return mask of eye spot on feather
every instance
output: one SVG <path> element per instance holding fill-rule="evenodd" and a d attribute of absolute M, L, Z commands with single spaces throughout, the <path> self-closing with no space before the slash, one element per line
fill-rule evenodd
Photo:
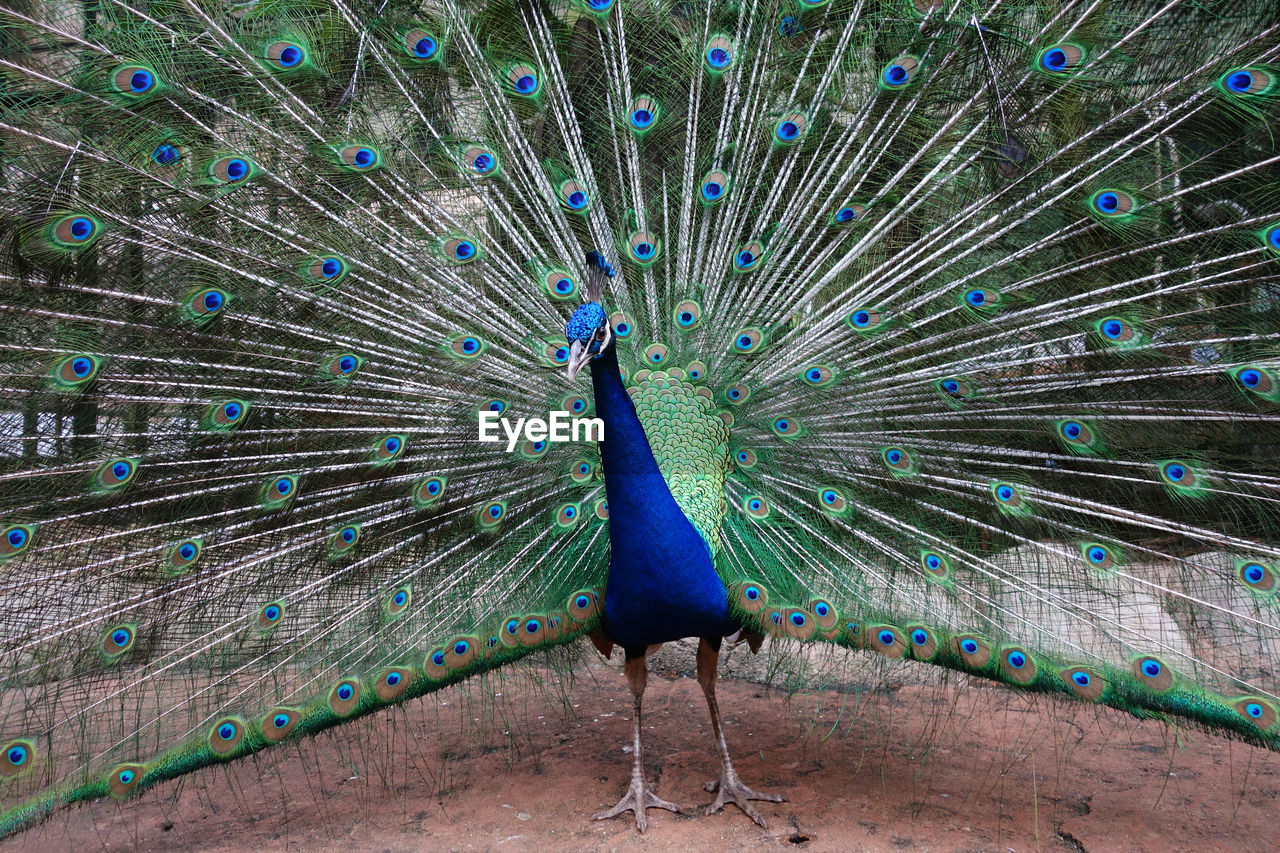
<path fill-rule="evenodd" d="M 412 585 L 405 585 L 394 590 L 385 601 L 383 606 L 385 615 L 389 619 L 395 619 L 403 615 L 409 608 L 412 602 Z"/>
<path fill-rule="evenodd" d="M 743 581 L 729 586 L 728 592 L 730 603 L 746 613 L 755 614 L 762 612 L 766 607 L 768 600 L 767 589 L 759 583 L 748 581 Z"/>
<path fill-rule="evenodd" d="M 986 315 L 1001 307 L 1001 294 L 993 288 L 985 288 L 981 287 L 967 290 L 963 295 L 963 304 L 972 311 L 980 315 Z"/>
<path fill-rule="evenodd" d="M 32 760 L 35 752 L 29 741 L 21 740 L 16 740 L 8 743 L 4 748 L 4 760 L 0 765 L 0 776 L 11 777 L 19 775 L 27 771 L 32 764 Z"/>
<path fill-rule="evenodd" d="M 896 627 L 885 625 L 868 625 L 865 630 L 866 634 L 866 646 L 870 649 L 891 658 L 901 658 L 907 653 L 908 647 L 906 639 Z"/>
<path fill-rule="evenodd" d="M 207 743 L 214 756 L 221 759 L 229 759 L 235 757 L 239 752 L 243 743 L 244 729 L 242 721 L 235 717 L 228 717 L 215 722 L 208 734 Z"/>
<path fill-rule="evenodd" d="M 785 440 L 790 440 L 799 436 L 800 432 L 800 426 L 796 419 L 786 416 L 776 418 L 771 424 L 771 427 L 776 436 Z"/>
<path fill-rule="evenodd" d="M 478 245 L 475 241 L 463 236 L 452 236 L 444 239 L 440 244 L 444 255 L 449 261 L 459 265 L 473 262 L 480 257 L 480 250 Z"/>
<path fill-rule="evenodd" d="M 771 633 L 782 636 L 803 641 L 809 639 L 816 629 L 817 625 L 814 619 L 800 608 L 789 607 L 776 611 L 770 611 L 770 617 Z"/>
<path fill-rule="evenodd" d="M 429 61 L 436 57 L 439 50 L 439 42 L 431 32 L 421 29 L 413 29 L 405 34 L 402 44 L 408 56 L 414 60 L 421 62 Z"/>
<path fill-rule="evenodd" d="M 208 175 L 214 184 L 233 185 L 243 183 L 256 175 L 256 167 L 248 158 L 232 155 L 227 155 L 215 159 L 208 165 Z"/>
<path fill-rule="evenodd" d="M 951 575 L 951 568 L 949 560 L 937 551 L 925 550 L 921 552 L 921 565 L 925 572 L 927 577 L 942 581 L 948 580 Z"/>
<path fill-rule="evenodd" d="M 1128 344 L 1136 341 L 1138 336 L 1136 328 L 1128 321 L 1119 317 L 1109 317 L 1097 322 L 1096 328 L 1104 341 L 1119 345 Z"/>
<path fill-rule="evenodd" d="M 1277 713 L 1274 705 L 1265 699 L 1258 697 L 1244 697 L 1234 701 L 1234 708 L 1244 719 L 1264 731 L 1270 732 L 1275 728 L 1277 721 Z"/>
<path fill-rule="evenodd" d="M 261 508 L 268 511 L 280 510 L 291 504 L 297 492 L 297 479 L 289 475 L 270 478 L 263 486 L 260 501 Z"/>
<path fill-rule="evenodd" d="M 728 196 L 731 184 L 729 174 L 721 170 L 717 169 L 709 172 L 704 176 L 700 184 L 699 197 L 703 205 L 709 207 L 725 200 Z"/>
<path fill-rule="evenodd" d="M 338 164 L 346 167 L 354 171 L 367 171 L 375 169 L 382 165 L 382 155 L 380 151 L 368 145 L 356 144 L 337 147 L 334 152 L 337 158 Z"/>
<path fill-rule="evenodd" d="M 724 397 L 726 402 L 731 405 L 740 405 L 746 402 L 750 398 L 751 394 L 750 388 L 746 385 L 742 383 L 735 383 L 724 390 Z"/>
<path fill-rule="evenodd" d="M 792 111 L 785 114 L 774 124 L 774 139 L 777 144 L 787 146 L 796 144 L 803 140 L 808 130 L 808 118 L 804 113 Z"/>
<path fill-rule="evenodd" d="M 378 699 L 384 702 L 395 702 L 401 698 L 411 682 L 413 675 L 411 670 L 401 667 L 397 667 L 382 671 L 374 681 L 374 691 Z"/>
<path fill-rule="evenodd" d="M 430 679 L 441 680 L 446 678 L 451 674 L 446 664 L 446 650 L 442 647 L 433 650 L 425 657 L 423 671 Z M 519 643 L 513 638 L 511 645 L 513 647 Z"/>
<path fill-rule="evenodd" d="M 848 507 L 846 499 L 839 489 L 832 487 L 818 489 L 819 506 L 828 514 L 838 516 L 844 514 Z"/>
<path fill-rule="evenodd" d="M 650 231 L 638 231 L 631 234 L 627 241 L 628 257 L 641 267 L 648 267 L 659 257 L 660 244 L 657 238 Z"/>
<path fill-rule="evenodd" d="M 165 567 L 170 574 L 179 574 L 190 568 L 198 560 L 202 550 L 202 542 L 198 539 L 187 539 L 173 546 L 169 551 Z"/>
<path fill-rule="evenodd" d="M 1076 666 L 1059 671 L 1059 676 L 1066 685 L 1076 697 L 1085 701 L 1095 702 L 1100 699 L 1108 686 L 1107 682 L 1095 671 L 1083 666 Z"/>
<path fill-rule="evenodd" d="M 677 305 L 673 313 L 673 318 L 679 331 L 690 331 L 698 327 L 702 314 L 701 306 L 694 300 L 685 300 Z"/>
<path fill-rule="evenodd" d="M 1035 680 L 1037 673 L 1037 668 L 1030 654 L 1018 647 L 1002 649 L 1000 656 L 1000 668 L 1003 675 L 1010 680 L 1020 684 L 1030 684 Z"/>
<path fill-rule="evenodd" d="M 15 557 L 25 551 L 31 544 L 34 534 L 34 526 L 22 524 L 14 524 L 4 528 L 0 536 L 0 561 Z"/>
<path fill-rule="evenodd" d="M 838 614 L 832 605 L 824 599 L 812 599 L 807 606 L 807 611 L 812 614 L 817 628 L 824 631 L 829 631 L 835 628 L 839 620 Z"/>
<path fill-rule="evenodd" d="M 361 691 L 360 685 L 356 680 L 348 678 L 337 683 L 330 691 L 328 703 L 330 708 L 338 717 L 343 718 L 351 716 L 357 709 L 360 701 Z"/>
<path fill-rule="evenodd" d="M 713 75 L 723 73 L 732 67 L 735 59 L 735 50 L 733 42 L 727 35 L 718 34 L 711 37 L 707 42 L 704 48 L 703 55 L 705 66 Z"/>
<path fill-rule="evenodd" d="M 863 204 L 852 202 L 847 202 L 836 209 L 830 216 L 830 224 L 838 228 L 848 228 L 865 217 L 867 208 Z"/>
<path fill-rule="evenodd" d="M 341 527 L 330 537 L 329 544 L 330 557 L 335 558 L 351 552 L 361 539 L 361 526 L 356 524 L 349 524 Z"/>
<path fill-rule="evenodd" d="M 230 400 L 214 403 L 206 412 L 203 419 L 203 425 L 206 430 L 214 432 L 230 432 L 243 423 L 246 419 L 250 410 L 249 404 L 242 400 Z"/>
<path fill-rule="evenodd" d="M 52 243 L 59 248 L 74 251 L 85 248 L 96 240 L 102 231 L 102 225 L 97 219 L 83 214 L 73 214 L 56 218 L 48 227 L 48 235 Z"/>
<path fill-rule="evenodd" d="M 1165 484 L 1184 494 L 1193 492 L 1201 486 L 1200 479 L 1197 475 L 1195 470 L 1189 463 L 1179 460 L 1168 460 L 1158 464 L 1158 470 L 1161 478 Z"/>
<path fill-rule="evenodd" d="M 175 165 L 182 157 L 182 153 L 179 147 L 170 143 L 162 143 L 154 148 L 150 156 L 151 161 L 156 165 L 165 167 Z"/>
<path fill-rule="evenodd" d="M 1277 588 L 1277 579 L 1275 571 L 1269 566 L 1257 561 L 1238 561 L 1236 569 L 1237 578 L 1251 592 L 1262 597 L 1273 595 Z"/>
<path fill-rule="evenodd" d="M 53 371 L 54 380 L 59 387 L 69 390 L 82 388 L 90 383 L 97 375 L 101 362 L 94 356 L 87 354 L 78 354 L 64 357 L 55 367 Z"/>
<path fill-rule="evenodd" d="M 627 118 L 630 128 L 640 136 L 654 126 L 661 111 L 657 101 L 647 95 L 641 95 L 634 98 L 627 113 Z"/>
<path fill-rule="evenodd" d="M 372 461 L 376 464 L 383 465 L 394 462 L 402 456 L 408 444 L 406 435 L 390 435 L 381 438 L 374 442 L 370 451 Z"/>
<path fill-rule="evenodd" d="M 872 331 L 882 323 L 884 317 L 880 311 L 870 308 L 857 308 L 848 315 L 847 322 L 855 331 L 864 332 Z"/>
<path fill-rule="evenodd" d="M 911 83 L 916 77 L 920 63 L 919 58 L 909 55 L 901 55 L 888 63 L 883 69 L 880 76 L 880 83 L 883 88 L 890 90 L 902 89 Z"/>
<path fill-rule="evenodd" d="M 1267 68 L 1259 66 L 1241 66 L 1229 70 L 1220 77 L 1217 82 L 1219 89 L 1229 96 L 1241 100 L 1257 96 L 1274 95 L 1277 83 L 1274 73 Z"/>
<path fill-rule="evenodd" d="M 764 335 L 759 329 L 747 328 L 734 333 L 733 348 L 734 353 L 745 355 L 751 354 L 763 349 L 764 341 Z"/>
<path fill-rule="evenodd" d="M 630 337 L 633 331 L 633 327 L 630 321 L 623 314 L 615 314 L 612 319 L 612 323 L 615 335 L 620 339 L 624 340 Z"/>
<path fill-rule="evenodd" d="M 483 353 L 487 347 L 481 339 L 473 335 L 462 335 L 453 339 L 448 345 L 449 351 L 456 356 L 465 360 L 473 360 Z"/>
<path fill-rule="evenodd" d="M 1280 254 L 1280 223 L 1269 227 L 1263 234 L 1263 240 L 1267 247 L 1274 253 Z"/>
<path fill-rule="evenodd" d="M 739 248 L 735 253 L 733 259 L 734 271 L 741 273 L 750 272 L 758 268 L 764 255 L 764 247 L 759 241 L 752 241 Z"/>
<path fill-rule="evenodd" d="M 472 144 L 462 148 L 460 157 L 462 165 L 470 173 L 480 177 L 488 177 L 497 173 L 500 167 L 500 161 L 497 155 L 490 149 L 480 144 Z"/>
<path fill-rule="evenodd" d="M 974 635 L 960 635 L 952 639 L 953 646 L 965 665 L 974 670 L 983 670 L 992 658 L 991 647 L 987 639 Z"/>
<path fill-rule="evenodd" d="M 431 476 L 418 481 L 413 490 L 413 500 L 416 506 L 421 509 L 431 506 L 439 500 L 444 493 L 447 479 L 436 476 Z"/>
<path fill-rule="evenodd" d="M 1110 548 L 1100 543 L 1091 542 L 1081 545 L 1081 552 L 1090 568 L 1100 571 L 1108 571 L 1116 567 L 1119 561 L 1115 552 Z"/>
<path fill-rule="evenodd" d="M 504 79 L 510 93 L 518 97 L 529 99 L 535 97 L 540 91 L 542 84 L 538 70 L 529 64 L 518 64 L 507 70 Z"/>
<path fill-rule="evenodd" d="M 1112 218 L 1124 216 L 1135 211 L 1138 205 L 1136 197 L 1122 190 L 1107 188 L 1096 192 L 1088 199 L 1088 209 L 1092 214 L 1105 218 Z"/>
<path fill-rule="evenodd" d="M 561 529 L 568 529 L 576 526 L 579 520 L 581 513 L 577 505 L 572 503 L 566 504 L 553 511 L 553 519 L 556 525 Z"/>
<path fill-rule="evenodd" d="M 1003 482 L 998 482 L 991 485 L 991 492 L 999 508 L 1005 511 L 1012 512 L 1020 511 L 1027 508 L 1021 491 L 1011 483 Z"/>
<path fill-rule="evenodd" d="M 922 661 L 932 661 L 937 655 L 939 645 L 935 633 L 925 626 L 916 625 L 907 627 L 906 631 L 911 644 L 910 652 L 914 659 Z"/>
<path fill-rule="evenodd" d="M 114 91 L 129 98 L 138 98 L 153 93 L 159 85 L 159 79 L 154 69 L 145 65 L 132 63 L 119 66 L 110 75 L 111 84 Z"/>
<path fill-rule="evenodd" d="M 138 472 L 138 465 L 136 460 L 128 459 L 112 459 L 105 462 L 93 473 L 91 484 L 93 491 L 102 493 L 111 492 L 118 492 L 131 482 Z"/>
<path fill-rule="evenodd" d="M 342 258 L 335 256 L 323 256 L 312 259 L 302 270 L 301 277 L 306 280 L 314 283 L 335 284 L 345 278 L 348 272 L 348 265 Z"/>
<path fill-rule="evenodd" d="M 569 617 L 579 624 L 586 623 L 598 617 L 601 611 L 601 595 L 596 589 L 582 589 L 570 595 L 568 602 L 567 612 Z"/>
<path fill-rule="evenodd" d="M 1086 52 L 1082 47 L 1069 43 L 1058 43 L 1045 48 L 1037 55 L 1036 66 L 1040 71 L 1053 75 L 1065 75 L 1077 70 L 1082 66 L 1086 58 Z"/>
<path fill-rule="evenodd" d="M 899 447 L 888 447 L 881 450 L 881 461 L 894 475 L 907 475 L 914 474 L 916 470 L 914 459 L 907 451 Z"/>
<path fill-rule="evenodd" d="M 307 58 L 307 51 L 301 44 L 282 40 L 269 44 L 264 53 L 268 66 L 281 70 L 293 70 L 302 66 Z"/>
<path fill-rule="evenodd" d="M 806 384 L 812 387 L 824 387 L 832 383 L 834 379 L 834 374 L 831 368 L 825 365 L 818 364 L 809 366 L 802 370 L 801 377 Z"/>
<path fill-rule="evenodd" d="M 558 189 L 558 200 L 563 210 L 573 213 L 581 213 L 588 209 L 590 197 L 586 187 L 581 182 L 574 180 L 568 180 L 561 183 Z"/>
<path fill-rule="evenodd" d="M 506 502 L 502 501 L 495 501 L 485 504 L 479 511 L 478 519 L 481 529 L 490 530 L 496 528 L 506 516 L 507 510 Z"/>
<path fill-rule="evenodd" d="M 114 768 L 108 777 L 108 787 L 110 795 L 115 799 L 122 800 L 131 795 L 142 779 L 145 772 L 145 766 L 137 764 L 124 764 Z"/>
<path fill-rule="evenodd" d="M 539 616 L 529 616 L 520 623 L 517 634 L 520 644 L 526 646 L 535 646 L 541 644 L 546 638 L 546 624 L 543 618 Z"/>
<path fill-rule="evenodd" d="M 1131 667 L 1140 684 L 1158 693 L 1165 693 L 1173 686 L 1174 676 L 1172 669 L 1156 657 L 1147 655 L 1134 658 Z"/>
<path fill-rule="evenodd" d="M 646 362 L 651 366 L 656 367 L 664 364 L 668 356 L 668 349 L 664 344 L 658 343 L 654 343 L 644 349 L 644 357 Z"/>
<path fill-rule="evenodd" d="M 750 495 L 743 499 L 743 510 L 749 517 L 755 520 L 763 520 L 769 517 L 771 511 L 768 503 L 764 498 L 754 495 Z"/>
<path fill-rule="evenodd" d="M 285 607 L 282 601 L 277 601 L 266 604 L 258 611 L 257 626 L 260 633 L 267 634 L 274 630 L 279 624 L 285 612 Z"/>
<path fill-rule="evenodd" d="M 1265 399 L 1273 401 L 1280 401 L 1280 381 L 1271 369 L 1251 365 L 1247 365 L 1233 369 L 1232 374 L 1242 388 Z"/>

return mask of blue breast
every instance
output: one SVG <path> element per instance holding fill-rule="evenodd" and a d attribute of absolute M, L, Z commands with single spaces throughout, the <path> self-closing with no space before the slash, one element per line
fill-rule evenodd
<path fill-rule="evenodd" d="M 660 471 L 619 372 L 615 348 L 611 346 L 591 364 L 596 410 L 604 423 L 604 440 L 600 445 L 608 501 L 611 557 L 605 601 L 604 628 L 613 641 L 629 650 L 686 637 L 720 637 L 736 631 L 736 623 L 729 614 L 726 589 L 715 570 L 707 545 L 676 503 Z"/>

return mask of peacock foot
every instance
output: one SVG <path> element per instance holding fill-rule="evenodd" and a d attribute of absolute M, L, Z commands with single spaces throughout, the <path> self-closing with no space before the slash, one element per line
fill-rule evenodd
<path fill-rule="evenodd" d="M 755 791 L 743 784 L 734 771 L 731 769 L 719 779 L 710 781 L 703 787 L 709 792 L 718 793 L 716 801 L 706 808 L 706 814 L 710 815 L 721 810 L 725 805 L 731 803 L 737 806 L 757 824 L 763 828 L 768 828 L 764 818 L 755 807 L 750 804 L 751 800 L 774 802 L 785 802 L 786 798 L 782 795 Z"/>
<path fill-rule="evenodd" d="M 637 829 L 642 833 L 648 828 L 645 813 L 646 808 L 661 808 L 680 814 L 685 813 L 681 807 L 674 803 L 658 798 L 643 779 L 633 778 L 630 788 L 613 808 L 593 814 L 593 820 L 602 820 L 616 817 L 626 811 L 631 811 L 635 814 Z"/>

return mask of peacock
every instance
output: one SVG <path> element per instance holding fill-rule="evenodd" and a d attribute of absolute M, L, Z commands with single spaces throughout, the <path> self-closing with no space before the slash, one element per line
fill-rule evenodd
<path fill-rule="evenodd" d="M 779 795 L 753 790 L 734 770 L 714 691 L 723 643 L 828 643 L 1280 748 L 1280 20 L 1262 4 L 1234 0 L 777 0 L 111 0 L 8 0 L 0 19 L 0 835 L 16 834 L 70 804 L 117 798 L 306 737 L 582 638 L 621 658 L 634 699 L 633 777 L 619 802 L 595 818 L 679 809 L 648 784 L 639 747 L 648 655 L 662 643 L 692 637 L 720 768 L 709 813 L 732 803 L 761 825 Z"/>

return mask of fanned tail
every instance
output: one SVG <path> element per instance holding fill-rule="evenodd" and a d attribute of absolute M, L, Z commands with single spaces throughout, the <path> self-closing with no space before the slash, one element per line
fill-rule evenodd
<path fill-rule="evenodd" d="M 594 626 L 608 559 L 608 509 L 594 446 L 537 440 L 478 442 L 480 416 L 591 415 L 591 396 L 565 378 L 564 317 L 586 296 L 608 306 L 625 376 L 698 385 L 731 431 L 718 562 L 742 618 L 776 635 L 833 641 L 1205 727 L 1278 749 L 1276 652 L 1280 231 L 1274 125 L 1280 28 L 1249 3 L 974 7 L 964 2 L 802 2 L 786 9 L 710 4 L 486 2 L 419 7 L 334 1 L 228 7 L 190 3 L 0 10 L 0 218 L 4 385 L 0 416 L 3 732 L 0 835 L 33 824 L 56 805 L 137 790 L 365 714 L 579 635 Z"/>

